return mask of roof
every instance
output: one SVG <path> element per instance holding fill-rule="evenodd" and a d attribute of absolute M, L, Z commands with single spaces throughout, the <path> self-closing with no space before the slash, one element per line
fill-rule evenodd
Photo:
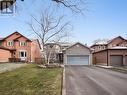
<path fill-rule="evenodd" d="M 114 47 L 102 50 L 94 52 L 93 53 L 93 54 L 105 51 L 110 50 L 127 50 L 127 47 L 121 47 L 117 46 L 119 47 Z"/>
<path fill-rule="evenodd" d="M 57 43 L 46 43 L 45 46 L 48 45 L 58 45 L 61 46 Z"/>
<path fill-rule="evenodd" d="M 127 47 L 117 46 L 109 48 L 110 49 L 127 49 Z"/>
<path fill-rule="evenodd" d="M 1 41 L 3 38 L 0 38 Z"/>
<path fill-rule="evenodd" d="M 66 50 L 69 49 L 74 46 L 78 44 L 79 44 L 84 47 L 90 50 L 90 48 L 83 44 L 79 42 L 76 43 L 72 45 L 67 48 L 66 49 Z"/>
<path fill-rule="evenodd" d="M 127 40 L 123 38 L 124 37 L 119 36 L 117 37 L 116 37 L 109 41 L 108 44 L 110 44 L 110 43 L 118 38 L 120 38 L 124 40 Z"/>
<path fill-rule="evenodd" d="M 21 36 L 16 38 L 16 39 L 13 40 L 15 40 L 19 38 L 22 37 L 26 38 L 28 41 L 32 41 L 26 37 L 18 32 L 17 31 L 13 33 L 2 39 L 2 41 L 6 39 L 16 33 L 20 34 Z"/>
<path fill-rule="evenodd" d="M 101 45 L 107 45 L 111 43 L 113 41 L 118 38 L 120 38 L 126 41 L 127 41 L 127 40 L 120 36 L 116 37 L 110 40 L 106 41 L 101 41 L 96 43 L 91 46 L 91 47 Z"/>
<path fill-rule="evenodd" d="M 108 44 L 93 44 L 93 45 L 89 47 L 93 48 L 91 47 L 96 46 L 101 45 L 99 46 L 104 45 L 102 46 L 106 45 L 105 46 Z"/>
<path fill-rule="evenodd" d="M 0 49 L 2 49 L 10 51 L 12 51 L 16 49 L 11 49 L 1 46 L 0 45 Z"/>

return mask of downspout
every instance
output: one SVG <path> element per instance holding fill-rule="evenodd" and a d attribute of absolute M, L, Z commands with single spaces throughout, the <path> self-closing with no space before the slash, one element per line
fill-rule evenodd
<path fill-rule="evenodd" d="M 108 62 L 109 61 L 108 56 L 108 48 L 107 51 L 107 67 L 109 65 Z"/>

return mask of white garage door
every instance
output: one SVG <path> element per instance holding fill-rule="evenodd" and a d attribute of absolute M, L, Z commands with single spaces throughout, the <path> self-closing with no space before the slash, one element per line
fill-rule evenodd
<path fill-rule="evenodd" d="M 89 63 L 89 56 L 87 55 L 68 55 L 67 58 L 67 65 L 88 65 Z"/>

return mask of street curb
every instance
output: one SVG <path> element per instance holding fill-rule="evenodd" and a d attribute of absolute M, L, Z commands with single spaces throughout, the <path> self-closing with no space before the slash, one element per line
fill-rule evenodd
<path fill-rule="evenodd" d="M 111 66 L 107 66 L 99 65 L 95 65 L 95 67 L 98 67 L 107 69 L 114 68 Z"/>
<path fill-rule="evenodd" d="M 65 80 L 65 65 L 64 67 L 63 74 L 63 78 L 62 91 L 62 95 L 66 95 L 66 91 Z"/>

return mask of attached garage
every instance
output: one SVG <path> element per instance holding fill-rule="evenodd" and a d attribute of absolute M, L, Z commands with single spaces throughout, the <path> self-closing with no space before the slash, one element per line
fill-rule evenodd
<path fill-rule="evenodd" d="M 123 56 L 121 55 L 112 55 L 111 54 L 110 59 L 111 63 L 110 61 L 111 66 L 122 66 L 123 64 Z"/>
<path fill-rule="evenodd" d="M 11 58 L 11 53 L 9 49 L 2 47 L 0 47 L 0 62 L 8 62 L 10 60 L 7 58 Z"/>
<path fill-rule="evenodd" d="M 127 54 L 125 57 L 125 64 L 123 65 L 127 66 Z"/>
<path fill-rule="evenodd" d="M 80 43 L 77 43 L 73 45 L 66 49 L 64 55 L 64 63 L 67 65 L 87 65 L 91 64 L 91 54 L 90 49 L 86 46 Z"/>

